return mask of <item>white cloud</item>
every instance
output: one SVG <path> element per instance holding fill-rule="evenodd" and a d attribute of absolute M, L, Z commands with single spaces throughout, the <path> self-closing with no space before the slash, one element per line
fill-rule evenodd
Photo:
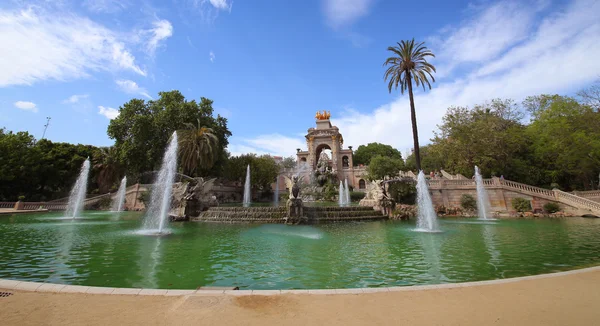
<path fill-rule="evenodd" d="M 436 49 L 437 61 L 444 64 L 438 72 L 438 77 L 443 77 L 461 63 L 477 63 L 487 61 L 498 56 L 509 47 L 527 38 L 529 34 L 537 12 L 546 6 L 546 2 L 538 2 L 535 6 L 511 1 L 502 1 L 475 11 L 471 18 L 464 21 L 457 27 L 448 26 L 444 31 L 430 39 Z"/>
<path fill-rule="evenodd" d="M 153 22 L 153 28 L 142 32 L 144 34 L 149 35 L 146 46 L 149 53 L 153 55 L 155 51 L 160 45 L 159 43 L 163 40 L 167 39 L 173 35 L 173 28 L 170 22 L 166 20 L 158 20 Z"/>
<path fill-rule="evenodd" d="M 134 57 L 121 39 L 126 39 L 117 33 L 84 17 L 64 11 L 49 11 L 34 6 L 26 10 L 14 11 L 0 10 L 0 81 L 0 87 L 11 85 L 29 85 L 42 80 L 56 80 L 63 81 L 89 76 L 90 72 L 104 70 L 126 70 L 145 76 L 146 72 L 136 64 Z"/>
<path fill-rule="evenodd" d="M 38 112 L 38 110 L 36 104 L 32 102 L 26 101 L 18 101 L 14 103 L 14 105 L 15 107 L 22 110 L 34 112 Z"/>
<path fill-rule="evenodd" d="M 340 27 L 354 23 L 358 19 L 368 14 L 370 8 L 374 2 L 374 0 L 324 0 L 323 5 L 324 12 L 328 23 L 335 28 Z"/>
<path fill-rule="evenodd" d="M 210 51 L 209 53 L 209 57 L 211 62 L 214 62 L 215 58 L 215 53 L 214 55 L 213 51 Z"/>
<path fill-rule="evenodd" d="M 520 101 L 526 96 L 544 93 L 562 93 L 575 91 L 596 80 L 600 71 L 600 50 L 600 21 L 596 17 L 600 10 L 600 1 L 580 0 L 563 7 L 556 7 L 540 21 L 529 24 L 525 34 L 521 32 L 512 34 L 513 39 L 502 41 L 504 45 L 493 51 L 497 57 L 488 61 L 484 59 L 469 72 L 455 78 L 440 78 L 433 86 L 433 90 L 425 93 L 419 90 L 415 94 L 415 101 L 420 142 L 423 146 L 429 142 L 448 107 L 472 105 L 496 98 L 510 98 Z M 389 144 L 404 152 L 413 145 L 408 94 L 399 96 L 391 102 L 364 113 L 354 110 L 332 111 L 332 123 L 339 128 L 344 137 L 344 146 L 352 145 L 355 149 L 360 145 L 375 141 Z M 263 151 L 278 153 L 284 149 L 294 151 L 295 145 L 282 146 L 270 136 L 256 137 Z M 475 33 L 471 44 L 488 44 L 489 33 Z M 524 16 L 514 11 L 512 20 L 505 21 L 503 28 L 520 25 L 518 21 Z M 481 25 L 481 20 L 470 19 L 471 24 Z M 462 27 L 474 29 L 469 23 L 463 23 Z M 439 69 L 450 63 L 440 62 Z M 242 142 L 252 147 L 252 141 Z M 386 85 L 382 80 L 381 88 L 385 89 Z M 477 55 L 471 60 L 480 60 Z M 530 10 L 526 6 L 520 10 Z"/>
<path fill-rule="evenodd" d="M 84 94 L 80 95 L 73 95 L 71 96 L 67 99 L 62 102 L 62 103 L 67 104 L 74 104 L 79 102 L 80 100 L 88 97 L 88 94 Z"/>
<path fill-rule="evenodd" d="M 115 82 L 120 89 L 124 92 L 129 94 L 142 95 L 148 98 L 149 99 L 153 99 L 148 93 L 146 89 L 142 87 L 139 86 L 136 82 L 129 80 L 116 80 Z"/>
<path fill-rule="evenodd" d="M 284 136 L 280 134 L 270 134 L 268 135 L 261 135 L 257 137 L 238 140 L 236 137 L 232 137 L 230 145 L 228 147 L 228 151 L 233 155 L 237 155 L 249 153 L 255 153 L 260 155 L 264 154 L 284 156 L 294 155 L 296 152 L 296 148 L 306 148 L 306 142 L 299 138 L 295 138 Z"/>
<path fill-rule="evenodd" d="M 211 5 L 215 8 L 221 10 L 231 10 L 233 2 L 230 0 L 208 0 Z"/>
<path fill-rule="evenodd" d="M 92 12 L 103 13 L 115 13 L 127 8 L 131 4 L 129 0 L 85 0 L 82 5 Z"/>
<path fill-rule="evenodd" d="M 119 116 L 119 111 L 116 109 L 110 107 L 98 106 L 99 109 L 98 114 L 102 115 L 109 119 L 114 119 Z"/>

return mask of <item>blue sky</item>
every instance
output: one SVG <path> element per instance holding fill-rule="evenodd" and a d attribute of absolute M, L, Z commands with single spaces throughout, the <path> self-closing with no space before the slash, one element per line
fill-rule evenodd
<path fill-rule="evenodd" d="M 53 117 L 46 136 L 51 140 L 98 145 L 112 145 L 105 130 L 118 107 L 133 97 L 155 99 L 159 91 L 178 89 L 189 99 L 212 98 L 217 112 L 228 118 L 233 135 L 229 150 L 235 154 L 250 152 L 292 155 L 297 147 L 306 147 L 303 136 L 313 124 L 316 110 L 331 110 L 332 121 L 344 135 L 345 145 L 356 146 L 374 141 L 391 144 L 404 152 L 412 145 L 408 99 L 397 92 L 389 94 L 382 78 L 387 47 L 400 40 L 414 38 L 423 41 L 438 56 L 432 61 L 438 69 L 432 91 L 418 91 L 415 98 L 421 141 L 426 143 L 448 107 L 454 105 L 471 105 L 499 97 L 520 100 L 526 96 L 542 93 L 572 94 L 600 77 L 600 1 L 442 1 L 338 0 L 276 1 L 182 0 L 146 1 L 88 0 L 84 1 L 13 0 L 0 3 L 0 118 L 0 126 L 15 131 L 26 130 L 40 138 L 47 115 Z"/>

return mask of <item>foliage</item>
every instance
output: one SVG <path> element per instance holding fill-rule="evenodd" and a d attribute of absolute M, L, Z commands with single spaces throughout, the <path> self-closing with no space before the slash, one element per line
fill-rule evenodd
<path fill-rule="evenodd" d="M 594 109 L 598 113 L 600 110 L 600 79 L 598 79 L 593 85 L 578 92 L 577 94 L 581 99 L 583 104 L 587 105 Z"/>
<path fill-rule="evenodd" d="M 218 146 L 219 142 L 218 138 L 214 133 L 212 129 L 201 125 L 199 118 L 197 124 L 185 123 L 185 128 L 178 131 L 178 136 L 180 163 L 184 174 L 193 176 L 198 168 L 204 170 L 211 169 L 218 156 Z"/>
<path fill-rule="evenodd" d="M 96 148 L 92 146 L 76 145 L 65 143 L 54 143 L 48 140 L 41 140 L 36 142 L 33 136 L 26 132 L 13 133 L 0 128 L 0 201 L 15 201 L 20 196 L 24 196 L 31 201 L 49 200 L 67 196 L 80 170 L 83 161 L 88 157 L 93 158 Z M 93 169 L 88 187 L 92 191 L 97 187 L 96 180 L 97 171 Z"/>
<path fill-rule="evenodd" d="M 560 207 L 559 204 L 553 202 L 549 202 L 543 205 L 543 210 L 546 212 L 551 214 L 560 211 Z"/>
<path fill-rule="evenodd" d="M 436 71 L 435 67 L 431 64 L 427 62 L 427 57 L 436 57 L 433 53 L 424 46 L 424 42 L 415 44 L 414 38 L 410 41 L 402 41 L 395 46 L 387 48 L 392 52 L 393 56 L 386 59 L 383 66 L 388 66 L 383 77 L 386 81 L 389 79 L 388 86 L 388 90 L 391 94 L 392 88 L 397 88 L 399 84 L 402 95 L 408 88 L 411 111 L 411 119 L 413 134 L 415 160 L 417 170 L 421 170 L 421 165 L 416 117 L 412 87 L 413 80 L 417 87 L 422 84 L 424 91 L 426 84 L 431 90 L 430 78 L 432 82 L 436 81 L 431 73 Z"/>
<path fill-rule="evenodd" d="M 392 199 L 397 203 L 409 205 L 414 205 L 416 200 L 416 196 L 417 194 L 415 184 L 408 182 L 393 182 L 388 184 L 388 196 Z"/>
<path fill-rule="evenodd" d="M 518 212 L 527 212 L 532 210 L 532 209 L 530 201 L 524 198 L 517 197 L 512 200 L 512 207 Z"/>
<path fill-rule="evenodd" d="M 323 188 L 322 194 L 322 198 L 328 201 L 329 201 L 333 200 L 337 195 L 338 197 L 339 192 L 338 188 L 332 183 L 327 183 Z"/>
<path fill-rule="evenodd" d="M 513 101 L 496 99 L 481 105 L 476 105 L 472 109 L 465 107 L 450 107 L 442 120 L 443 121 L 435 135 L 430 151 L 431 155 L 438 160 L 443 160 L 443 168 L 468 176 L 473 175 L 473 168 L 476 164 L 485 173 L 489 175 L 495 174 L 514 175 L 514 166 L 518 164 L 517 160 L 526 149 L 527 141 L 524 132 L 524 127 L 520 122 L 522 115 Z"/>
<path fill-rule="evenodd" d="M 477 209 L 477 204 L 476 199 L 472 196 L 468 194 L 463 194 L 461 198 L 461 208 L 465 209 L 463 210 L 473 211 Z"/>
<path fill-rule="evenodd" d="M 174 131 L 186 128 L 186 124 L 194 124 L 210 129 L 219 141 L 214 153 L 216 158 L 213 167 L 201 169 L 196 174 L 221 176 L 227 157 L 226 148 L 228 144 L 228 138 L 231 134 L 227 127 L 227 120 L 219 115 L 213 117 L 212 101 L 202 97 L 199 103 L 194 100 L 189 101 L 177 90 L 167 92 L 160 92 L 157 100 L 146 101 L 139 99 L 133 99 L 123 105 L 119 109 L 119 116 L 111 121 L 107 131 L 110 138 L 114 139 L 120 162 L 126 167 L 129 175 L 138 175 L 144 172 L 156 170 L 159 168 L 164 151 L 169 139 Z"/>
<path fill-rule="evenodd" d="M 257 156 L 254 154 L 243 154 L 245 155 L 236 156 L 229 158 L 227 162 L 226 174 L 225 175 L 229 180 L 242 182 L 242 185 L 245 181 L 247 165 L 250 165 L 251 185 L 252 187 L 261 189 L 270 187 L 271 183 L 275 182 L 275 179 L 279 173 L 280 167 L 271 156 L 265 155 L 261 156 Z"/>
<path fill-rule="evenodd" d="M 374 142 L 366 145 L 361 145 L 354 151 L 353 156 L 353 163 L 356 167 L 361 164 L 365 165 L 369 165 L 373 157 L 378 156 L 383 156 L 392 158 L 402 160 L 401 152 L 389 145 Z"/>
<path fill-rule="evenodd" d="M 105 210 L 110 209 L 112 203 L 112 199 L 108 196 L 106 196 L 97 201 L 91 208 L 90 206 L 91 209 L 100 210 Z"/>
<path fill-rule="evenodd" d="M 400 170 L 404 169 L 404 162 L 400 159 L 390 158 L 390 157 L 378 155 L 372 158 L 369 165 L 367 169 L 368 175 L 368 179 L 373 180 L 380 180 L 387 176 L 388 177 L 394 177 L 398 175 Z"/>
<path fill-rule="evenodd" d="M 138 200 L 140 200 L 146 206 L 148 206 L 150 202 L 151 198 L 151 189 L 148 189 L 150 190 L 144 192 L 140 192 L 138 196 Z"/>
<path fill-rule="evenodd" d="M 579 103 L 574 98 L 564 97 L 558 97 L 553 99 L 546 109 L 536 112 L 533 120 L 527 131 L 528 136 L 532 139 L 531 146 L 532 160 L 545 178 L 537 182 L 547 185 L 551 183 L 558 183 L 563 189 L 592 188 L 596 183 L 600 165 L 600 115 L 590 107 Z"/>
<path fill-rule="evenodd" d="M 365 196 L 366 195 L 364 192 L 360 192 L 350 191 L 349 193 L 351 201 L 355 202 L 358 201 L 362 200 Z"/>
<path fill-rule="evenodd" d="M 97 172 L 96 177 L 99 193 L 107 193 L 115 183 L 119 181 L 119 178 L 124 172 L 123 168 L 118 159 L 116 148 L 112 147 L 102 147 L 95 150 L 92 162 L 92 168 Z"/>
<path fill-rule="evenodd" d="M 290 157 L 285 157 L 280 164 L 285 168 L 295 168 L 296 166 L 296 157 L 292 156 L 288 156 Z"/>

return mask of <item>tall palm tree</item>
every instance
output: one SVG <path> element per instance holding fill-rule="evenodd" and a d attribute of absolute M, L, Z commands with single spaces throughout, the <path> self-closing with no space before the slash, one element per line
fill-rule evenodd
<path fill-rule="evenodd" d="M 421 165 L 416 117 L 412 87 L 413 80 L 417 87 L 422 84 L 424 91 L 426 84 L 431 90 L 431 85 L 428 76 L 430 77 L 432 82 L 436 81 L 431 73 L 436 71 L 435 67 L 426 60 L 427 56 L 436 57 L 433 53 L 424 46 L 424 42 L 416 44 L 413 38 L 411 41 L 402 41 L 395 46 L 388 47 L 387 50 L 392 52 L 393 56 L 386 59 L 383 66 L 389 66 L 386 70 L 384 76 L 384 81 L 389 79 L 388 90 L 391 94 L 392 88 L 397 89 L 399 84 L 402 95 L 406 89 L 408 89 L 410 101 L 411 113 L 411 117 L 414 145 L 414 153 L 416 160 L 417 171 L 421 170 Z"/>
<path fill-rule="evenodd" d="M 178 131 L 179 139 L 179 148 L 182 167 L 185 174 L 192 175 L 198 167 L 205 169 L 210 169 L 213 165 L 217 155 L 218 139 L 211 128 L 205 127 L 201 125 L 200 120 L 197 120 L 197 125 L 190 123 L 185 123 L 185 129 Z"/>
<path fill-rule="evenodd" d="M 93 168 L 97 174 L 96 180 L 100 193 L 107 193 L 116 182 L 123 171 L 123 167 L 118 160 L 118 153 L 114 145 L 109 147 L 101 147 L 94 153 L 92 161 L 93 163 Z"/>

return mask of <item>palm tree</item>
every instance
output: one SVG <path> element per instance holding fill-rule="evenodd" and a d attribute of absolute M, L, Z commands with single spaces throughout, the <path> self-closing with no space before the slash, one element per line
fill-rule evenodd
<path fill-rule="evenodd" d="M 199 167 L 203 169 L 210 169 L 213 165 L 216 159 L 218 143 L 219 143 L 217 136 L 214 134 L 212 129 L 201 125 L 200 120 L 197 120 L 197 125 L 190 123 L 185 123 L 185 129 L 178 131 L 179 137 L 179 148 L 182 167 L 185 174 L 192 175 L 196 170 Z"/>
<path fill-rule="evenodd" d="M 93 168 L 97 173 L 96 180 L 100 193 L 104 193 L 108 192 L 118 179 L 119 176 L 123 170 L 123 167 L 118 160 L 118 153 L 114 145 L 109 147 L 101 147 L 94 153 L 92 161 L 93 163 Z"/>
<path fill-rule="evenodd" d="M 431 86 L 428 75 L 434 83 L 435 80 L 431 73 L 436 71 L 435 67 L 426 60 L 427 56 L 436 57 L 433 53 L 424 46 L 424 42 L 416 44 L 413 38 L 411 41 L 402 41 L 395 46 L 390 47 L 386 50 L 393 52 L 394 56 L 387 58 L 382 66 L 389 66 L 386 70 L 384 76 L 384 81 L 389 79 L 388 90 L 391 94 L 392 88 L 397 89 L 399 84 L 402 95 L 406 89 L 408 89 L 410 101 L 411 113 L 411 117 L 414 145 L 414 153 L 416 160 L 417 171 L 421 170 L 421 166 L 415 108 L 412 87 L 413 79 L 417 87 L 422 84 L 424 91 L 426 84 L 431 90 Z"/>

